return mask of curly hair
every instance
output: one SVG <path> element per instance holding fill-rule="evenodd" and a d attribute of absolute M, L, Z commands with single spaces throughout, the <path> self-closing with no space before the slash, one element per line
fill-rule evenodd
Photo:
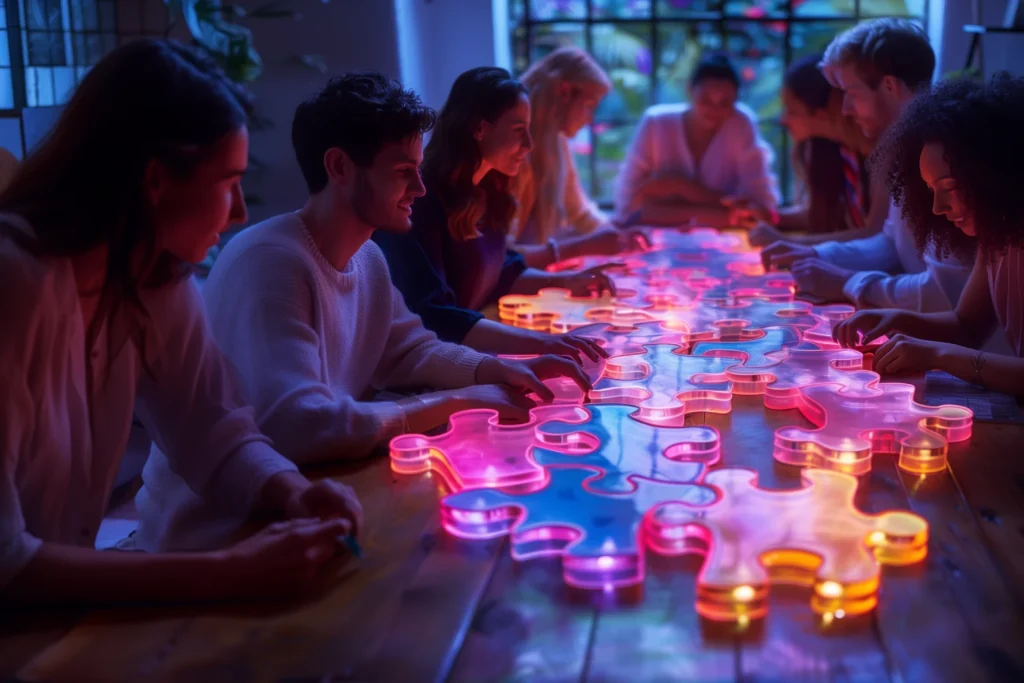
<path fill-rule="evenodd" d="M 1024 128 L 1018 119 L 1024 108 L 1024 79 L 1002 72 L 986 83 L 965 79 L 947 81 L 912 101 L 898 121 L 887 130 L 871 158 L 872 170 L 885 181 L 894 202 L 913 231 L 919 251 L 932 244 L 940 257 L 950 254 L 968 258 L 977 246 L 987 255 L 996 254 L 1008 246 L 1024 242 L 1024 203 L 1016 195 L 1024 185 Z M 976 227 L 976 241 L 965 235 L 944 217 L 932 214 L 933 196 L 920 174 L 920 156 L 924 145 L 931 142 L 941 143 L 948 163 Z"/>

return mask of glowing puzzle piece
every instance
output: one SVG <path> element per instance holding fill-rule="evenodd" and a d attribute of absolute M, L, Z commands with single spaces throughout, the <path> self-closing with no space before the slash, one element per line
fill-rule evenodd
<path fill-rule="evenodd" d="M 876 373 L 863 369 L 863 354 L 851 349 L 822 349 L 806 341 L 797 345 L 766 353 L 762 361 L 730 366 L 726 374 L 733 385 L 733 393 L 737 395 L 755 395 L 764 394 L 764 403 L 767 408 L 775 410 L 786 410 L 799 407 L 800 389 L 813 384 L 830 383 L 857 390 L 861 390 L 877 381 L 879 377 Z M 694 347 L 693 354 L 698 355 L 715 346 L 703 343 Z"/>
<path fill-rule="evenodd" d="M 765 329 L 762 337 L 747 340 L 702 342 L 695 344 L 691 350 L 691 355 L 732 359 L 749 369 L 758 368 L 775 364 L 776 360 L 768 354 L 778 353 L 781 348 L 795 345 L 800 342 L 800 335 L 793 327 L 771 327 Z M 733 393 L 739 393 L 734 385 Z"/>
<path fill-rule="evenodd" d="M 645 232 L 652 249 L 677 249 L 686 251 L 715 250 L 735 252 L 743 251 L 748 249 L 745 237 L 738 233 L 723 233 L 713 228 L 700 227 L 683 230 L 670 228 L 646 228 Z"/>
<path fill-rule="evenodd" d="M 531 409 L 528 423 L 500 425 L 497 411 L 489 409 L 477 409 L 457 412 L 450 417 L 448 432 L 434 436 L 412 434 L 395 437 L 390 441 L 390 463 L 395 472 L 409 474 L 431 471 L 437 471 L 451 490 L 456 491 L 464 488 L 539 485 L 545 481 L 545 472 L 530 459 L 530 449 L 539 445 L 550 449 L 587 451 L 590 447 L 569 442 L 544 444 L 537 432 L 538 425 L 552 419 L 581 422 L 590 418 L 590 414 L 578 406 L 548 405 Z"/>
<path fill-rule="evenodd" d="M 680 331 L 668 328 L 658 321 L 642 322 L 631 325 L 621 325 L 609 323 L 599 323 L 575 329 L 574 334 L 599 341 L 602 347 L 612 356 L 643 353 L 645 344 L 665 343 L 678 345 L 684 338 Z"/>
<path fill-rule="evenodd" d="M 865 474 L 871 470 L 871 458 L 874 453 L 898 453 L 898 467 L 916 474 L 926 474 L 945 470 L 948 443 L 966 440 L 971 436 L 973 417 L 972 410 L 956 405 L 926 406 L 914 402 L 914 386 L 901 383 L 878 383 L 878 376 L 872 372 L 872 382 L 862 387 L 845 387 L 834 384 L 814 384 L 801 389 L 796 407 L 819 429 L 809 430 L 798 427 L 784 427 L 775 431 L 774 458 L 784 464 L 835 470 L 855 475 Z"/>
<path fill-rule="evenodd" d="M 621 305 L 606 294 L 599 297 L 573 297 L 569 290 L 557 288 L 544 288 L 535 295 L 506 295 L 499 300 L 499 315 L 503 322 L 519 327 L 555 333 L 564 333 L 579 327 L 613 318 L 638 322 L 652 319 L 641 310 Z"/>
<path fill-rule="evenodd" d="M 703 475 L 707 467 L 720 459 L 720 436 L 714 428 L 703 426 L 677 428 L 653 427 L 630 418 L 635 409 L 625 405 L 591 405 L 584 408 L 591 416 L 586 422 L 561 422 L 556 419 L 547 421 L 537 427 L 545 444 L 557 444 L 562 449 L 534 448 L 533 460 L 540 466 L 580 466 L 603 471 L 603 477 L 589 481 L 589 488 L 596 492 L 621 493 L 633 490 L 628 478 L 637 475 L 654 481 L 684 483 L 697 482 Z M 580 445 L 589 445 L 593 450 L 581 454 Z"/>
<path fill-rule="evenodd" d="M 905 511 L 889 511 L 876 515 L 860 512 L 853 503 L 858 481 L 850 475 L 822 470 L 803 471 L 803 489 L 779 491 L 758 488 L 756 471 L 744 469 L 724 469 L 709 473 L 704 482 L 720 490 L 716 502 L 700 510 L 683 503 L 670 503 L 653 509 L 644 520 L 644 538 L 652 549 L 667 556 L 694 553 L 706 555 L 697 583 L 696 612 L 711 620 L 733 622 L 742 626 L 767 614 L 769 586 L 776 582 L 812 587 L 811 609 L 827 621 L 869 613 L 877 604 L 881 565 L 903 566 L 920 562 L 927 555 L 928 525 L 923 518 Z"/>
<path fill-rule="evenodd" d="M 609 358 L 605 370 L 605 375 L 588 395 L 591 403 L 616 403 L 636 406 L 635 419 L 657 426 L 683 426 L 686 414 L 694 412 L 726 413 L 731 410 L 732 394 L 725 370 L 735 362 L 727 359 L 681 355 L 677 346 L 667 344 L 645 345 L 645 353 Z"/>
<path fill-rule="evenodd" d="M 654 309 L 692 305 L 701 294 L 698 290 L 692 287 L 683 279 L 656 275 L 613 275 L 612 278 L 617 288 L 616 299 L 625 305 L 643 309 L 649 315 L 657 315 L 648 309 Z"/>
<path fill-rule="evenodd" d="M 757 275 L 737 275 L 729 277 L 723 282 L 705 289 L 700 292 L 701 301 L 711 304 L 729 304 L 748 299 L 759 299 L 776 302 L 785 302 L 792 301 L 795 295 L 796 286 L 792 276 L 789 272 L 774 272 Z"/>
<path fill-rule="evenodd" d="M 445 528 L 455 536 L 471 539 L 487 539 L 511 534 L 511 554 L 517 560 L 556 555 L 562 556 L 564 581 L 569 585 L 586 589 L 607 589 L 634 585 L 644 580 L 644 562 L 637 535 L 644 515 L 654 507 L 672 501 L 696 506 L 711 503 L 716 495 L 713 489 L 697 484 L 660 483 L 637 477 L 629 478 L 634 490 L 618 494 L 596 493 L 591 486 L 603 475 L 598 470 L 574 467 L 553 467 L 548 470 L 550 478 L 546 486 L 525 493 L 496 489 L 471 489 L 447 496 L 442 502 L 442 518 Z"/>

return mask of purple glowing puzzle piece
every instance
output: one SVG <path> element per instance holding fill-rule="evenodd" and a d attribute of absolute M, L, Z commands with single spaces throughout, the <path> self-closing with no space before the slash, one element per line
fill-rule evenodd
<path fill-rule="evenodd" d="M 442 500 L 442 518 L 445 528 L 455 536 L 470 539 L 488 539 L 511 534 L 511 553 L 516 560 L 555 555 L 562 556 L 564 582 L 578 588 L 607 590 L 635 585 L 644 581 L 644 565 L 638 532 L 645 515 L 659 506 L 671 502 L 681 502 L 693 506 L 709 505 L 717 498 L 713 489 L 697 484 L 660 483 L 636 476 L 629 479 L 634 488 L 628 492 L 615 494 L 594 492 L 593 486 L 604 474 L 598 470 L 575 467 L 550 467 L 547 486 L 527 492 L 513 492 L 496 489 L 472 489 L 450 495 Z"/>
<path fill-rule="evenodd" d="M 602 471 L 604 475 L 589 482 L 590 489 L 596 492 L 618 493 L 631 491 L 630 477 L 636 475 L 658 482 L 690 483 L 699 481 L 708 467 L 720 459 L 720 436 L 715 428 L 704 426 L 676 428 L 649 426 L 630 417 L 636 408 L 623 405 L 589 405 L 584 408 L 591 416 L 586 422 L 549 420 L 537 427 L 545 443 L 566 447 L 559 450 L 538 447 L 533 450 L 533 460 L 540 466 L 575 466 L 591 468 Z M 589 452 L 581 453 L 580 444 L 592 447 Z"/>

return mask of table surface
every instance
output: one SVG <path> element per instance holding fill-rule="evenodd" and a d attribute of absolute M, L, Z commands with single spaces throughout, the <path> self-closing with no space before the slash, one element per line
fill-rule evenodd
<path fill-rule="evenodd" d="M 894 455 L 875 456 L 872 473 L 861 481 L 857 502 L 864 510 L 909 509 L 929 520 L 931 537 L 927 561 L 916 567 L 884 570 L 879 608 L 868 616 L 821 626 L 808 607 L 809 591 L 773 588 L 768 618 L 741 635 L 702 623 L 693 609 L 699 558 L 669 561 L 651 556 L 643 594 L 600 601 L 565 589 L 557 559 L 516 563 L 509 557 L 507 541 L 474 542 L 452 539 L 438 525 L 438 485 L 427 475 L 394 475 L 385 456 L 348 470 L 321 470 L 318 475 L 339 477 L 359 490 L 367 516 L 363 560 L 339 560 L 336 581 L 315 596 L 300 602 L 267 605 L 150 607 L 10 614 L 0 617 L 0 680 L 91 681 L 493 681 L 743 680 L 784 681 L 1023 681 L 1024 673 L 1024 426 L 976 423 L 971 441 L 951 446 L 947 471 L 923 478 L 898 471 Z M 760 397 L 736 396 L 730 415 L 693 414 L 690 423 L 715 425 L 723 436 L 723 465 L 755 468 L 765 488 L 798 488 L 799 472 L 773 464 L 771 446 L 776 427 L 804 422 L 797 411 L 766 411 Z"/>

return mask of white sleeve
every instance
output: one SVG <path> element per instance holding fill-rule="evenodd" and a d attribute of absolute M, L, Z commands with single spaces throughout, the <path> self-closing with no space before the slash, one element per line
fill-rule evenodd
<path fill-rule="evenodd" d="M 872 271 L 883 275 L 902 272 L 902 265 L 895 244 L 890 236 L 883 231 L 869 237 L 845 242 L 826 242 L 813 247 L 818 257 L 825 261 L 844 268 L 856 271 Z"/>
<path fill-rule="evenodd" d="M 38 314 L 53 301 L 45 301 L 36 287 L 27 285 L 32 279 L 26 276 L 23 265 L 12 259 L 0 259 L 0 315 L 5 333 L 0 335 L 0 590 L 28 564 L 43 542 L 28 532 L 15 479 L 21 458 L 41 455 L 27 452 L 30 446 L 35 423 L 35 404 L 29 385 L 29 367 L 44 364 L 33 360 L 45 358 L 55 342 L 56 332 L 46 325 L 45 317 Z"/>
<path fill-rule="evenodd" d="M 655 124 L 652 116 L 645 112 L 637 126 L 634 136 L 621 167 L 616 181 L 615 194 L 615 210 L 621 216 L 629 213 L 637 191 L 643 183 L 651 177 L 653 171 L 654 128 Z"/>
<path fill-rule="evenodd" d="M 210 331 L 203 303 L 195 283 L 189 279 L 154 292 L 146 301 L 152 322 L 146 350 L 152 376 L 143 370 L 138 385 L 136 410 L 156 444 L 166 455 L 170 469 L 184 480 L 200 497 L 226 512 L 244 515 L 251 511 L 268 479 L 277 473 L 296 470 L 295 465 L 275 451 L 258 429 L 251 409 L 242 398 L 231 370 L 216 344 Z"/>
<path fill-rule="evenodd" d="M 861 307 L 896 308 L 925 313 L 947 311 L 954 309 L 969 278 L 971 269 L 954 260 L 940 260 L 927 252 L 922 256 L 926 269 L 920 273 L 892 275 L 875 271 L 858 272 L 849 279 L 844 287 L 844 292 L 851 301 Z"/>

